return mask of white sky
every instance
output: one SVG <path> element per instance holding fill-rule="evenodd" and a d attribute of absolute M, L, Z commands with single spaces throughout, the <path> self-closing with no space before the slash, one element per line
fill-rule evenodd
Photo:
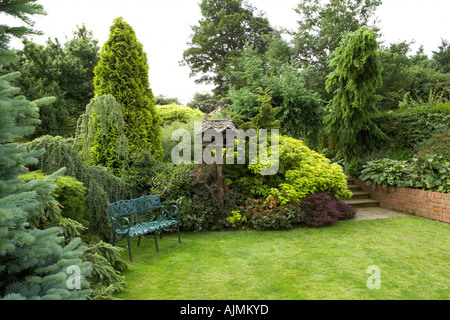
<path fill-rule="evenodd" d="M 35 28 L 44 32 L 44 36 L 34 38 L 35 42 L 44 43 L 48 37 L 57 38 L 64 43 L 66 37 L 70 38 L 77 25 L 85 24 L 88 30 L 92 31 L 100 46 L 106 41 L 114 18 L 121 16 L 133 27 L 148 56 L 150 68 L 149 77 L 151 87 L 155 95 L 162 94 L 168 97 L 176 97 L 184 104 L 190 101 L 195 92 L 208 92 L 212 86 L 198 85 L 194 83 L 194 78 L 189 77 L 189 66 L 181 67 L 179 63 L 192 33 L 190 26 L 196 25 L 201 16 L 198 4 L 201 0 L 44 0 L 40 0 L 48 15 L 32 17 L 36 23 Z M 450 0 L 385 0 L 376 13 L 384 40 L 388 43 L 406 40 L 415 40 L 414 51 L 422 44 L 429 55 L 441 44 L 441 37 L 450 41 L 450 23 L 448 17 L 450 10 Z M 265 13 L 272 26 L 296 29 L 298 16 L 293 10 L 301 0 L 247 0 L 254 6 Z M 12 46 L 18 48 L 17 42 L 11 42 Z"/>

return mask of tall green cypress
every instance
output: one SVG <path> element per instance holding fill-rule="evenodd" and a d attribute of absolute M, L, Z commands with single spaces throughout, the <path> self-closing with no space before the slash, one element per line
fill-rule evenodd
<path fill-rule="evenodd" d="M 154 155 L 158 157 L 162 156 L 162 147 L 161 140 L 162 130 L 161 125 L 162 121 L 155 106 L 155 98 L 149 84 L 148 74 L 149 70 L 147 56 L 143 49 L 143 45 L 138 41 L 135 33 L 131 26 L 120 17 L 115 19 L 110 31 L 109 39 L 105 43 L 100 54 L 100 60 L 94 71 L 94 91 L 97 98 L 104 95 L 112 95 L 122 107 L 123 115 L 125 122 L 125 135 L 129 142 L 131 153 L 144 150 L 151 150 Z"/>

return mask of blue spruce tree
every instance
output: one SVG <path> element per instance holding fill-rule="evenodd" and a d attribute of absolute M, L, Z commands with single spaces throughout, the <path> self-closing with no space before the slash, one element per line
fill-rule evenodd
<path fill-rule="evenodd" d="M 29 171 L 25 167 L 36 162 L 40 152 L 29 152 L 17 143 L 24 137 L 34 132 L 35 125 L 39 123 L 39 105 L 51 102 L 49 98 L 32 102 L 19 95 L 19 89 L 11 86 L 10 83 L 19 73 L 0 75 L 0 299 L 85 299 L 91 293 L 87 279 L 91 268 L 90 264 L 82 261 L 83 248 L 80 247 L 81 239 L 77 237 L 64 247 L 60 228 L 50 228 L 43 230 L 32 227 L 31 221 L 39 217 L 44 211 L 45 207 L 55 202 L 52 193 L 56 187 L 54 180 L 62 171 L 57 172 L 46 179 L 30 181 L 26 183 L 17 177 Z M 0 12 L 20 19 L 31 26 L 30 14 L 43 14 L 42 6 L 34 3 L 37 1 L 9 0 L 1 3 Z M 0 31 L 0 68 L 15 56 L 8 49 L 8 42 L 11 35 L 16 37 L 33 32 L 29 27 L 13 27 L 1 26 Z"/>

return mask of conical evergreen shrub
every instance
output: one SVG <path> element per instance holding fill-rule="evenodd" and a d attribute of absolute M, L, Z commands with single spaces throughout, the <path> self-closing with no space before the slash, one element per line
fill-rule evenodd
<path fill-rule="evenodd" d="M 94 71 L 94 80 L 95 96 L 112 95 L 122 107 L 123 115 L 125 122 L 125 135 L 128 140 L 131 153 L 138 151 L 149 150 L 157 157 L 162 156 L 162 149 L 161 138 L 162 130 L 161 125 L 162 121 L 155 106 L 155 98 L 149 84 L 148 74 L 149 70 L 147 55 L 143 50 L 143 46 L 138 40 L 132 27 L 121 18 L 116 18 L 110 29 L 110 36 L 103 46 L 99 62 Z"/>

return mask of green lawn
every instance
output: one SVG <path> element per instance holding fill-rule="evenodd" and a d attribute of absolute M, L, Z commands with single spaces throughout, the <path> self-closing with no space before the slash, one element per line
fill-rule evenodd
<path fill-rule="evenodd" d="M 387 219 L 366 221 L 342 221 L 333 226 L 319 229 L 300 228 L 289 231 L 271 232 L 258 231 L 181 233 L 182 244 L 178 243 L 176 234 L 165 235 L 159 241 L 159 254 L 155 249 L 153 238 L 143 239 L 137 249 L 137 241 L 132 242 L 133 263 L 131 269 L 125 273 L 128 291 L 115 296 L 122 299 L 207 300 L 262 299 L 266 300 L 319 299 L 450 299 L 450 225 L 416 217 L 408 216 Z M 377 265 L 381 271 L 381 289 L 368 289 L 366 283 L 368 278 L 367 267 Z M 123 258 L 128 259 L 127 250 L 123 251 Z"/>

